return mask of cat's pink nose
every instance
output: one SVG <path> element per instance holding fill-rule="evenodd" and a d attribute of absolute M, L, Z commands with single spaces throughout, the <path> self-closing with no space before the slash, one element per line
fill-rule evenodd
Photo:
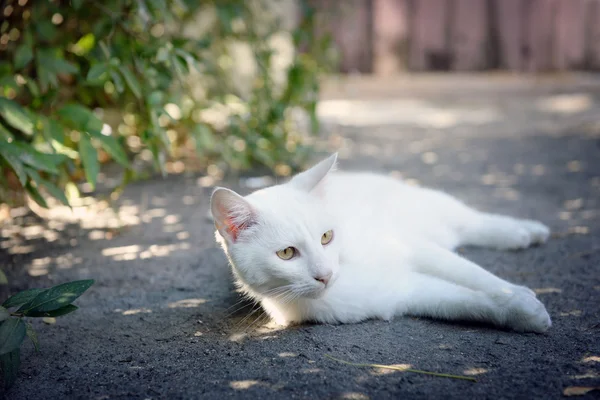
<path fill-rule="evenodd" d="M 315 276 L 314 279 L 324 284 L 325 285 L 327 285 L 332 275 L 332 272 L 328 272 L 330 273 L 323 275 Z"/>

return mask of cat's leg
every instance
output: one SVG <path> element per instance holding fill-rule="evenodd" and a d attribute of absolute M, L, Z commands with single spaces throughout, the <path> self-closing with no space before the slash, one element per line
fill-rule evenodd
<path fill-rule="evenodd" d="M 496 325 L 508 327 L 520 332 L 545 332 L 552 324 L 542 304 L 533 297 L 520 295 L 495 295 L 482 291 L 473 290 L 432 276 L 416 273 L 412 273 L 410 279 L 413 284 L 411 291 L 401 293 L 400 311 L 408 315 L 423 316 L 451 320 L 471 320 L 491 323 Z"/>
<path fill-rule="evenodd" d="M 500 215 L 480 212 L 471 209 L 464 213 L 462 220 L 456 222 L 455 228 L 459 241 L 459 245 L 469 245 L 494 248 L 499 249 L 523 249 L 535 244 L 545 243 L 550 235 L 550 229 L 540 222 L 532 220 L 521 219 Z"/>
<path fill-rule="evenodd" d="M 495 305 L 501 322 L 506 325 L 518 330 L 529 330 L 537 332 L 543 332 L 551 326 L 551 320 L 544 306 L 536 297 L 534 292 L 528 288 L 516 285 L 502 279 L 485 270 L 476 264 L 450 251 L 437 246 L 423 244 L 420 248 L 416 248 L 412 260 L 413 271 L 422 276 L 431 278 L 437 281 L 445 282 L 453 287 L 462 288 L 468 293 L 475 292 L 479 296 L 483 296 Z"/>

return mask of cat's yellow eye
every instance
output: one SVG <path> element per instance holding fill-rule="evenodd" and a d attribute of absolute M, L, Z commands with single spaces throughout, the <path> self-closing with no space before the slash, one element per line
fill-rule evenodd
<path fill-rule="evenodd" d="M 288 247 L 284 249 L 276 252 L 277 256 L 283 260 L 289 260 L 294 257 L 296 253 L 296 249 L 293 247 Z"/>
<path fill-rule="evenodd" d="M 331 230 L 329 230 L 322 235 L 321 239 L 321 243 L 322 245 L 326 245 L 331 242 L 331 241 L 333 238 L 333 231 Z"/>

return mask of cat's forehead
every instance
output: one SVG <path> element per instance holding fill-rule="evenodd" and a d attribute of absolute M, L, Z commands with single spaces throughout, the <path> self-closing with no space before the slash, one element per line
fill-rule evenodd
<path fill-rule="evenodd" d="M 279 220 L 284 220 L 292 222 L 298 220 L 308 222 L 325 218 L 327 214 L 322 201 L 314 196 L 297 190 L 293 190 L 283 186 L 276 186 L 258 191 L 251 194 L 247 198 L 256 209 L 268 218 Z"/>

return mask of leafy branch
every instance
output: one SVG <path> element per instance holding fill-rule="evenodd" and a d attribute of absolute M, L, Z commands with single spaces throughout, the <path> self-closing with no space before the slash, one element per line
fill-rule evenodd
<path fill-rule="evenodd" d="M 20 362 L 20 347 L 24 340 L 25 336 L 29 337 L 38 351 L 39 345 L 36 333 L 30 323 L 24 321 L 25 317 L 37 318 L 60 317 L 75 311 L 79 308 L 71 303 L 84 293 L 94 282 L 93 280 L 81 280 L 66 283 L 45 289 L 30 289 L 22 291 L 8 298 L 0 307 L 0 369 L 2 370 L 5 389 L 9 387 L 15 382 L 18 373 Z M 19 307 L 13 312 L 8 309 Z"/>

